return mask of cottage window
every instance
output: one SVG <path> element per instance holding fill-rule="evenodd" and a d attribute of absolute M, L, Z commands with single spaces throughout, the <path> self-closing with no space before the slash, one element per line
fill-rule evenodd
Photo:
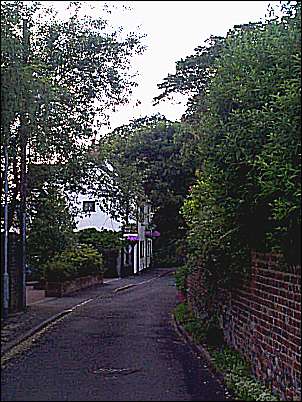
<path fill-rule="evenodd" d="M 86 212 L 95 212 L 95 201 L 83 201 L 83 211 Z"/>

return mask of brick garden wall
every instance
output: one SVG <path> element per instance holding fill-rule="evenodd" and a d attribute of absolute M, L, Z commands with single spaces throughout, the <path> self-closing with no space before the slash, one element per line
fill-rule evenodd
<path fill-rule="evenodd" d="M 235 292 L 220 291 L 217 302 L 220 311 L 221 325 L 224 331 L 225 338 L 228 344 L 241 352 L 251 363 L 254 374 L 265 383 L 278 392 L 283 400 L 301 400 L 301 266 L 288 267 L 283 263 L 280 255 L 252 252 L 252 269 L 251 278 L 240 286 Z M 203 272 L 199 269 L 188 277 L 188 292 L 187 297 L 189 306 L 202 318 L 209 306 L 205 306 L 203 296 L 207 291 L 203 283 Z"/>

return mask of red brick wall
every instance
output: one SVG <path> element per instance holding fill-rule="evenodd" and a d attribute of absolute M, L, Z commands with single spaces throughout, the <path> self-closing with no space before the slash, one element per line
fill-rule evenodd
<path fill-rule="evenodd" d="M 222 325 L 227 343 L 244 354 L 251 363 L 254 374 L 269 386 L 276 390 L 283 400 L 301 400 L 301 266 L 286 267 L 280 255 L 252 252 L 252 271 L 251 278 L 243 284 L 235 292 L 220 292 L 220 296 L 217 302 L 220 308 Z M 188 302 L 192 309 L 202 316 L 206 307 L 201 300 L 207 289 L 203 286 L 202 273 L 199 269 L 188 278 Z"/>

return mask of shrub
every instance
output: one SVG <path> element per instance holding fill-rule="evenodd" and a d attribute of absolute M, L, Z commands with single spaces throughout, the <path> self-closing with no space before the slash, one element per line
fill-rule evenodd
<path fill-rule="evenodd" d="M 127 241 L 121 238 L 121 233 L 110 230 L 103 229 L 102 231 L 98 231 L 97 229 L 93 228 L 89 228 L 78 231 L 78 234 L 80 243 L 88 245 L 94 247 L 102 255 L 103 259 L 103 263 L 104 269 L 109 275 L 113 274 L 112 269 L 115 270 L 116 264 L 116 259 L 121 248 L 127 245 Z"/>
<path fill-rule="evenodd" d="M 195 317 L 193 313 L 189 309 L 186 303 L 179 303 L 174 311 L 175 318 L 179 323 L 183 325 L 185 329 L 192 337 L 195 341 L 201 343 L 204 339 L 206 335 L 206 325 Z"/>
<path fill-rule="evenodd" d="M 79 239 L 81 244 L 91 245 L 97 250 L 101 253 L 106 250 L 119 250 L 126 244 L 125 240 L 121 239 L 121 233 L 113 231 L 104 229 L 101 232 L 94 228 L 89 228 L 78 231 Z"/>
<path fill-rule="evenodd" d="M 68 249 L 56 255 L 49 261 L 45 265 L 45 279 L 48 281 L 64 281 L 88 275 L 96 275 L 103 272 L 103 263 L 101 254 L 97 250 L 90 246 L 84 245 L 80 245 L 76 248 Z"/>
<path fill-rule="evenodd" d="M 212 358 L 216 369 L 223 373 L 227 387 L 234 393 L 235 400 L 252 401 L 277 401 L 280 399 L 275 395 L 273 395 L 269 389 L 258 380 L 252 376 L 250 366 L 243 356 L 239 352 L 232 349 L 224 344 L 222 331 L 219 327 L 217 317 L 213 317 L 207 321 L 200 320 L 194 313 L 189 310 L 188 306 L 184 302 L 177 305 L 174 311 L 175 318 L 192 337 L 197 344 L 205 344 Z"/>
<path fill-rule="evenodd" d="M 220 350 L 213 351 L 211 352 L 216 368 L 224 373 L 227 387 L 234 392 L 236 399 L 247 401 L 279 401 L 278 397 L 272 394 L 267 388 L 251 375 L 250 366 L 240 354 L 240 353 L 226 346 Z"/>
<path fill-rule="evenodd" d="M 196 319 L 197 318 L 192 318 L 191 320 L 184 324 L 184 327 L 186 331 L 190 334 L 195 342 L 199 343 L 203 343 L 206 337 L 207 332 L 207 328 L 205 324 L 201 321 Z"/>
<path fill-rule="evenodd" d="M 165 257 L 162 255 L 156 252 L 155 251 L 153 262 L 154 262 L 154 266 L 162 268 L 173 268 L 180 264 L 176 257 Z"/>
<path fill-rule="evenodd" d="M 180 324 L 184 324 L 191 316 L 191 314 L 189 311 L 187 304 L 183 303 L 179 303 L 176 307 L 174 311 L 174 314 L 176 319 Z"/>
<path fill-rule="evenodd" d="M 189 269 L 186 265 L 182 265 L 176 269 L 175 277 L 176 285 L 177 289 L 185 294 L 186 294 L 187 288 L 187 286 L 186 281 L 189 270 Z"/>

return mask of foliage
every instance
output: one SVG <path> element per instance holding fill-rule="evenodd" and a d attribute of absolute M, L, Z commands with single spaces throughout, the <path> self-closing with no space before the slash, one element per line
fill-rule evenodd
<path fill-rule="evenodd" d="M 241 355 L 240 353 L 226 346 L 219 350 L 211 351 L 211 355 L 215 366 L 219 371 L 223 372 L 227 387 L 235 394 L 235 400 L 254 401 L 278 401 L 279 399 L 277 396 L 272 394 L 269 389 L 262 384 L 251 375 L 250 367 L 246 361 Z"/>
<path fill-rule="evenodd" d="M 186 111 L 181 120 L 193 124 L 196 117 L 199 121 L 199 116 L 204 110 L 203 98 L 207 91 L 209 83 L 216 69 L 214 63 L 219 56 L 224 46 L 225 37 L 212 36 L 206 40 L 204 46 L 199 46 L 194 49 L 194 53 L 186 58 L 176 62 L 176 72 L 167 76 L 162 83 L 158 84 L 158 88 L 163 91 L 160 95 L 154 98 L 155 105 L 162 100 L 172 98 L 174 93 L 178 93 L 189 97 Z"/>
<path fill-rule="evenodd" d="M 161 234 L 160 241 L 155 243 L 155 258 L 165 254 L 166 260 L 158 259 L 158 265 L 171 264 L 179 263 L 175 257 L 176 240 L 182 237 L 184 221 L 178 212 L 188 188 L 191 184 L 194 176 L 195 162 L 189 149 L 184 146 L 186 138 L 190 139 L 190 132 L 178 123 L 173 123 L 159 115 L 133 120 L 129 125 L 120 127 L 110 133 L 106 143 L 109 155 L 108 162 L 112 169 L 111 178 L 113 188 L 110 196 L 111 201 L 111 211 L 122 216 L 125 221 L 130 217 L 135 219 L 137 206 L 142 199 L 146 198 L 151 202 L 154 212 L 153 223 Z M 100 145 L 104 148 L 104 139 Z M 157 249 L 158 245 L 162 249 Z"/>
<path fill-rule="evenodd" d="M 195 315 L 191 311 L 186 303 L 179 303 L 176 307 L 174 311 L 175 318 L 184 328 L 192 337 L 194 341 L 200 343 L 204 342 L 206 334 L 206 329 L 204 325 L 200 320 L 196 319 Z"/>
<path fill-rule="evenodd" d="M 187 292 L 187 277 L 189 272 L 189 268 L 187 265 L 184 265 L 177 267 L 175 274 L 176 288 L 184 294 L 188 293 Z"/>
<path fill-rule="evenodd" d="M 177 321 L 178 322 L 181 324 L 183 324 L 193 317 L 192 316 L 192 315 L 188 308 L 187 304 L 185 303 L 178 303 L 174 311 L 174 314 Z"/>
<path fill-rule="evenodd" d="M 215 297 L 215 290 L 220 286 L 235 287 L 242 275 L 249 273 L 251 249 L 283 252 L 289 264 L 301 262 L 301 210 L 300 206 L 301 192 L 301 171 L 300 70 L 301 47 L 300 2 L 289 2 L 283 5 L 283 15 L 279 18 L 273 16 L 267 21 L 236 26 L 228 32 L 226 38 L 212 38 L 208 45 L 195 50 L 195 54 L 177 63 L 176 75 L 169 75 L 160 87 L 164 90 L 157 100 L 178 92 L 189 96 L 188 109 L 182 119 L 191 125 L 190 131 L 198 152 L 195 184 L 190 189 L 181 211 L 188 227 L 187 236 L 187 259 L 191 266 L 202 266 L 208 285 L 208 297 Z"/>
<path fill-rule="evenodd" d="M 90 275 L 97 275 L 103 273 L 103 266 L 102 257 L 98 251 L 91 246 L 83 245 L 79 245 L 76 247 L 67 249 L 60 253 L 55 254 L 55 256 L 44 265 L 45 270 L 44 274 L 45 279 L 50 282 L 60 282 Z"/>
<path fill-rule="evenodd" d="M 120 250 L 122 246 L 126 244 L 125 240 L 121 240 L 121 233 L 113 231 L 104 229 L 100 231 L 94 228 L 86 228 L 88 229 L 83 229 L 78 232 L 78 238 L 80 243 L 92 246 L 100 252 L 107 250 Z"/>
<path fill-rule="evenodd" d="M 128 244 L 127 240 L 121 239 L 121 234 L 122 233 L 104 229 L 100 231 L 94 228 L 86 228 L 88 229 L 83 229 L 77 232 L 78 236 L 78 240 L 81 244 L 85 244 L 94 248 L 102 255 L 103 261 L 104 274 L 109 275 L 116 275 L 116 259 L 122 248 Z"/>
<path fill-rule="evenodd" d="M 225 199 L 222 193 L 220 192 L 223 186 L 216 182 L 216 177 L 220 178 L 214 169 L 207 171 L 207 167 L 205 163 L 204 173 L 192 188 L 190 195 L 187 199 L 182 209 L 185 218 L 190 229 L 187 236 L 189 260 L 191 266 L 202 263 L 205 274 L 205 280 L 208 280 L 208 288 L 212 287 L 211 296 L 215 297 L 215 289 L 221 286 L 226 287 L 231 287 L 238 283 L 239 277 L 246 275 L 249 270 L 250 263 L 249 256 L 249 248 L 245 241 L 247 240 L 240 235 L 239 226 L 234 227 L 235 215 L 235 211 L 230 214 L 231 208 L 228 209 L 222 206 Z M 236 208 L 235 203 L 230 205 Z"/>
<path fill-rule="evenodd" d="M 211 171 L 216 173 L 209 179 L 215 191 L 215 200 L 224 210 L 223 215 L 233 221 L 231 227 L 226 223 L 225 233 L 234 228 L 238 238 L 243 238 L 249 247 L 266 249 L 277 248 L 287 254 L 289 244 L 282 243 L 282 231 L 285 239 L 289 235 L 293 244 L 300 243 L 298 229 L 301 222 L 299 197 L 300 193 L 300 115 L 299 88 L 300 65 L 297 61 L 300 57 L 300 31 L 299 22 L 300 14 L 298 9 L 295 18 L 284 17 L 281 21 L 275 20 L 244 30 L 237 29 L 230 32 L 226 40 L 226 46 L 216 64 L 217 72 L 209 87 L 208 110 L 201 124 L 205 140 L 200 149 L 207 161 L 208 166 L 204 174 L 207 179 Z M 276 207 L 281 204 L 284 212 L 277 212 Z M 269 235 L 272 241 L 268 241 Z M 293 248 L 297 251 L 297 245 Z"/>
<path fill-rule="evenodd" d="M 28 263 L 36 272 L 36 276 L 42 276 L 43 272 L 43 265 L 57 253 L 61 252 L 76 243 L 76 237 L 74 233 L 75 225 L 74 219 L 71 213 L 65 197 L 58 189 L 49 185 L 46 189 L 37 192 L 36 197 L 32 196 L 32 202 L 31 207 L 32 209 L 31 218 L 28 224 L 28 234 L 27 238 L 28 254 Z"/>
<path fill-rule="evenodd" d="M 252 376 L 250 366 L 239 352 L 225 345 L 222 333 L 217 331 L 218 326 L 214 319 L 211 323 L 200 320 L 188 307 L 187 303 L 181 303 L 176 306 L 174 312 L 175 318 L 193 338 L 193 341 L 206 347 L 210 354 L 214 365 L 223 375 L 225 380 L 226 385 L 230 391 L 232 391 L 236 400 L 251 401 L 277 401 L 280 399 L 271 393 L 262 383 Z"/>
<path fill-rule="evenodd" d="M 77 190 L 95 180 L 95 165 L 93 155 L 93 142 L 96 136 L 96 129 L 107 121 L 106 116 L 119 105 L 126 104 L 133 87 L 136 86 L 130 61 L 133 55 L 143 52 L 142 37 L 139 33 L 122 34 L 121 30 L 111 29 L 107 20 L 97 13 L 92 16 L 81 16 L 82 6 L 79 2 L 67 2 L 69 14 L 65 20 L 60 20 L 52 8 L 38 2 L 4 1 L 1 4 L 1 85 L 3 89 L 1 96 L 2 113 L 1 124 L 1 145 L 6 144 L 9 152 L 10 202 L 11 208 L 14 212 L 20 189 L 20 139 L 24 137 L 30 150 L 27 157 L 31 164 L 57 164 L 56 175 L 49 175 L 48 180 L 61 185 L 66 191 Z M 27 31 L 22 32 L 24 20 L 27 20 Z M 2 160 L 1 179 L 3 179 L 3 158 Z"/>
<path fill-rule="evenodd" d="M 156 267 L 168 268 L 171 267 L 177 267 L 183 263 L 182 257 L 177 254 L 177 248 L 178 240 L 174 239 L 179 236 L 179 230 L 176 226 L 174 230 L 170 230 L 165 232 L 165 238 L 161 237 L 155 240 L 153 244 L 153 265 Z M 165 227 L 164 222 L 161 223 L 161 229 Z"/>

